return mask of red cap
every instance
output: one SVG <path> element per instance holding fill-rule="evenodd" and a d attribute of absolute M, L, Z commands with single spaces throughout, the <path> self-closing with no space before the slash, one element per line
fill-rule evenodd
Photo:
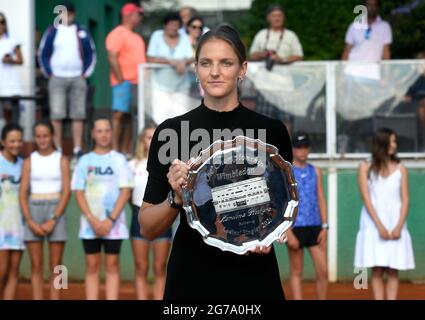
<path fill-rule="evenodd" d="M 121 9 L 121 15 L 124 16 L 134 13 L 138 13 L 142 14 L 144 13 L 144 9 L 141 7 L 140 7 L 133 3 L 126 3 Z"/>

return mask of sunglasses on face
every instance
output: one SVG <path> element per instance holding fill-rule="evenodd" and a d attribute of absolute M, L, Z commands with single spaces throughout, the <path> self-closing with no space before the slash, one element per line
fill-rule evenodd
<path fill-rule="evenodd" d="M 0 20 L 0 24 L 5 25 L 6 23 L 6 21 L 4 20 Z"/>
<path fill-rule="evenodd" d="M 195 29 L 197 29 L 202 30 L 203 28 L 202 24 L 201 26 L 193 25 L 191 25 L 190 28 Z"/>

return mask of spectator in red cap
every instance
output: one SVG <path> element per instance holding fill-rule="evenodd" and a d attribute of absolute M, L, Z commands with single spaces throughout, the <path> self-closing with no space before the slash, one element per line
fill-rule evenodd
<path fill-rule="evenodd" d="M 133 30 L 141 23 L 143 16 L 143 8 L 131 3 L 127 3 L 121 8 L 122 23 L 110 32 L 106 39 L 106 45 L 111 72 L 110 78 L 112 89 L 113 131 L 113 149 L 126 154 L 131 154 L 132 127 L 131 118 L 131 111 L 137 107 L 138 65 L 146 62 L 145 42 L 141 36 Z M 125 127 L 122 123 L 126 123 Z M 122 135 L 122 142 L 120 141 Z"/>

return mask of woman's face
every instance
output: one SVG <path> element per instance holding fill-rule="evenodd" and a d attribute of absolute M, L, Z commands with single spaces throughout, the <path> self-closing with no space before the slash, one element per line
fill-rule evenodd
<path fill-rule="evenodd" d="M 48 127 L 47 127 L 43 125 L 40 125 L 35 128 L 35 143 L 39 151 L 44 151 L 48 150 L 53 147 L 53 137 Z"/>
<path fill-rule="evenodd" d="M 199 53 L 199 57 L 196 66 L 196 72 L 202 87 L 205 91 L 205 96 L 209 96 L 215 98 L 221 98 L 237 92 L 237 85 L 238 79 L 245 76 L 247 68 L 247 63 L 246 61 L 241 64 L 232 46 L 223 40 L 214 38 L 204 43 Z"/>
<path fill-rule="evenodd" d="M 150 129 L 146 129 L 144 134 L 142 137 L 142 141 L 145 150 L 147 151 L 149 150 L 153 135 L 155 131 L 155 129 L 153 128 L 148 128 Z"/>
<path fill-rule="evenodd" d="M 388 155 L 395 155 L 397 151 L 397 141 L 395 133 L 390 136 L 390 141 L 388 149 Z"/>
<path fill-rule="evenodd" d="M 192 38 L 197 39 L 202 35 L 202 30 L 203 26 L 202 21 L 198 20 L 195 20 L 191 22 L 191 23 L 188 27 L 189 34 Z"/>
<path fill-rule="evenodd" d="M 7 135 L 4 141 L 2 141 L 2 145 L 3 145 L 5 151 L 14 157 L 18 156 L 22 150 L 23 144 L 23 137 L 22 132 L 21 132 L 17 130 L 13 130 L 15 131 L 10 131 Z"/>
<path fill-rule="evenodd" d="M 97 120 L 94 125 L 94 127 L 92 131 L 92 137 L 98 147 L 107 148 L 111 146 L 112 140 L 112 128 L 110 122 L 106 120 Z"/>
<path fill-rule="evenodd" d="M 177 20 L 171 20 L 173 21 L 170 21 L 165 25 L 164 30 L 165 34 L 166 34 L 169 36 L 173 37 L 178 35 L 178 31 L 180 27 L 180 22 Z"/>

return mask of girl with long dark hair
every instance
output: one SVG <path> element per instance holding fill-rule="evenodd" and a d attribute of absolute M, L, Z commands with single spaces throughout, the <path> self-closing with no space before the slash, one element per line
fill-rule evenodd
<path fill-rule="evenodd" d="M 360 229 L 357 235 L 354 266 L 362 268 L 372 268 L 372 286 L 375 299 L 382 300 L 386 297 L 389 301 L 396 299 L 399 285 L 398 270 L 406 270 L 415 268 L 411 238 L 406 225 L 409 204 L 408 175 L 407 170 L 401 163 L 396 154 L 397 148 L 396 133 L 390 129 L 382 128 L 377 131 L 373 139 L 372 154 L 372 159 L 362 162 L 359 168 L 358 179 L 360 191 L 364 205 L 361 212 L 360 223 Z M 384 283 L 384 274 L 388 275 L 386 283 Z"/>

